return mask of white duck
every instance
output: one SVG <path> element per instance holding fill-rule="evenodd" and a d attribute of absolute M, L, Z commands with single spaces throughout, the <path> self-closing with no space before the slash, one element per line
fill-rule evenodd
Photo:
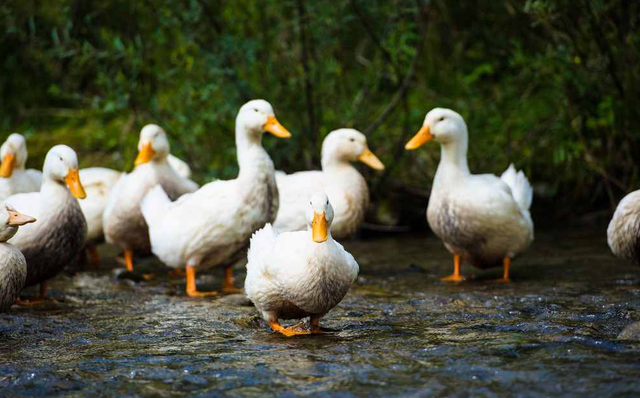
<path fill-rule="evenodd" d="M 335 209 L 335 217 L 332 228 L 332 234 L 337 238 L 349 237 L 357 231 L 362 223 L 369 204 L 369 193 L 366 181 L 351 162 L 360 161 L 377 170 L 383 170 L 385 165 L 369 150 L 365 135 L 354 129 L 344 128 L 330 132 L 324 140 L 322 147 L 322 171 L 311 171 L 299 172 L 288 175 L 281 173 L 276 173 L 276 179 L 280 196 L 280 206 L 274 226 L 280 232 L 306 230 L 306 206 L 310 193 L 319 190 L 326 192 Z"/>
<path fill-rule="evenodd" d="M 91 257 L 93 265 L 97 266 L 99 262 L 99 257 L 95 245 L 103 239 L 103 214 L 108 202 L 111 191 L 122 176 L 121 172 L 107 168 L 99 167 L 80 169 L 80 178 L 87 194 L 87 198 L 79 202 L 87 223 L 88 230 L 85 248 L 89 253 Z"/>
<path fill-rule="evenodd" d="M 57 275 L 69 263 L 73 260 L 84 246 L 87 230 L 86 222 L 76 198 L 81 199 L 85 198 L 86 194 L 79 178 L 78 161 L 75 151 L 66 145 L 57 145 L 50 149 L 46 156 L 43 168 L 43 182 L 39 192 L 17 194 L 5 199 L 6 203 L 37 218 L 38 222 L 21 228 L 9 242 L 17 247 L 24 254 L 28 266 L 25 287 L 40 284 L 40 299 L 43 299 L 46 291 L 46 281 Z"/>
<path fill-rule="evenodd" d="M 616 209 L 607 230 L 608 243 L 614 255 L 634 263 L 640 266 L 640 189 L 627 195 L 621 200 Z"/>
<path fill-rule="evenodd" d="M 279 234 L 268 224 L 253 235 L 248 255 L 247 274 L 245 285 L 246 294 L 273 330 L 287 336 L 315 333 L 320 333 L 319 320 L 342 300 L 358 275 L 359 267 L 354 257 L 332 238 L 331 229 L 334 213 L 326 193 L 316 193 L 311 196 L 310 202 L 306 202 L 306 211 L 307 230 Z M 310 317 L 310 330 L 299 329 L 300 324 L 285 328 L 279 323 L 279 319 L 299 319 Z"/>
<path fill-rule="evenodd" d="M 468 133 L 466 124 L 459 114 L 449 109 L 435 108 L 426 115 L 423 126 L 420 130 L 406 145 L 406 149 L 412 150 L 433 139 L 441 145 L 441 158 L 433 184 L 427 211 L 427 218 L 430 227 L 454 256 L 454 273 L 442 280 L 459 282 L 464 279 L 460 273 L 460 261 L 467 261 L 480 268 L 487 268 L 503 264 L 504 274 L 501 281 L 508 281 L 511 260 L 528 247 L 534 239 L 533 224 L 529 211 L 532 199 L 532 189 L 523 172 L 516 172 L 512 164 L 499 178 L 490 174 L 474 175 L 470 173 L 467 163 Z"/>
<path fill-rule="evenodd" d="M 80 177 L 87 194 L 87 198 L 79 203 L 87 221 L 88 231 L 87 240 L 85 248 L 91 257 L 94 266 L 99 265 L 99 256 L 95 245 L 104 239 L 103 226 L 103 215 L 104 211 L 107 206 L 112 189 L 123 175 L 123 173 L 112 169 L 101 167 L 91 167 L 80 170 Z M 183 178 L 189 179 L 191 175 L 191 170 L 187 163 L 169 153 L 167 160 L 171 167 Z"/>
<path fill-rule="evenodd" d="M 239 291 L 234 287 L 232 266 L 242 255 L 247 246 L 252 233 L 275 219 L 278 208 L 278 193 L 274 175 L 274 164 L 261 144 L 263 132 L 267 131 L 278 137 L 287 138 L 291 135 L 275 118 L 272 106 L 265 100 L 252 100 L 242 106 L 236 119 L 236 142 L 239 173 L 237 179 L 225 181 L 219 180 L 206 184 L 193 194 L 187 194 L 172 204 L 161 187 L 156 187 L 149 192 L 142 203 L 142 212 L 148 225 L 153 253 L 168 266 L 175 268 L 186 267 L 187 286 L 186 291 L 190 297 L 203 297 L 216 294 L 216 292 L 198 292 L 196 286 L 196 271 L 222 265 L 225 269 L 225 282 L 222 288 L 224 292 Z"/>
<path fill-rule="evenodd" d="M 2 161 L 0 168 L 0 201 L 14 194 L 39 191 L 42 179 L 42 172 L 32 169 L 25 169 L 25 165 L 28 157 L 26 142 L 25 138 L 19 134 L 15 133 L 10 135 L 0 148 L 0 157 Z"/>
<path fill-rule="evenodd" d="M 156 125 L 151 124 L 144 127 L 141 131 L 138 147 L 139 153 L 135 161 L 135 169 L 130 173 L 124 174 L 113 189 L 103 215 L 103 225 L 105 237 L 108 242 L 116 245 L 124 251 L 126 266 L 129 271 L 133 271 L 133 253 L 148 255 L 151 251 L 148 228 L 140 209 L 140 203 L 149 190 L 159 183 L 173 201 L 186 193 L 192 192 L 198 189 L 198 185 L 192 181 L 182 177 L 172 168 L 167 159 L 170 149 L 169 141 L 163 129 Z"/>
<path fill-rule="evenodd" d="M 186 162 L 179 158 L 169 153 L 167 160 L 170 166 L 175 170 L 177 174 L 186 179 L 190 179 L 192 172 L 190 166 Z"/>
<path fill-rule="evenodd" d="M 27 265 L 24 255 L 15 246 L 6 242 L 17 233 L 18 227 L 36 221 L 35 218 L 19 213 L 12 206 L 0 203 L 0 313 L 7 311 L 17 300 L 26 280 L 27 274 Z"/>

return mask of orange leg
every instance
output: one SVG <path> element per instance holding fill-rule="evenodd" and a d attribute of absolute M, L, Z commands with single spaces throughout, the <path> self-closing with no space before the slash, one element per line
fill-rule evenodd
<path fill-rule="evenodd" d="M 227 293 L 242 293 L 243 289 L 236 287 L 234 281 L 233 270 L 233 266 L 228 266 L 224 268 L 225 278 L 221 288 L 222 292 Z"/>
<path fill-rule="evenodd" d="M 454 254 L 454 272 L 452 275 L 445 277 L 441 278 L 442 281 L 455 282 L 461 282 L 465 280 L 465 277 L 461 275 L 460 270 L 460 257 L 458 254 Z"/>
<path fill-rule="evenodd" d="M 300 329 L 298 329 L 299 324 L 294 325 L 286 328 L 282 326 L 279 322 L 275 321 L 276 322 L 269 322 L 269 326 L 275 331 L 280 333 L 285 336 L 290 337 L 298 335 L 307 335 L 312 333 L 312 331 Z"/>
<path fill-rule="evenodd" d="M 100 264 L 100 259 L 99 254 L 96 247 L 93 243 L 88 243 L 85 247 L 91 259 L 91 263 L 94 268 L 98 269 Z"/>
<path fill-rule="evenodd" d="M 47 300 L 46 299 L 47 282 L 46 281 L 41 283 L 40 284 L 39 288 L 40 288 L 39 296 L 28 300 L 23 301 L 20 297 L 16 302 L 17 304 L 23 306 L 29 306 L 41 303 Z"/>
<path fill-rule="evenodd" d="M 132 272 L 133 272 L 134 268 L 133 259 L 133 253 L 132 251 L 127 249 L 124 253 L 125 259 L 125 264 L 127 271 Z"/>
<path fill-rule="evenodd" d="M 493 281 L 502 283 L 506 282 L 510 282 L 509 273 L 510 269 L 511 259 L 507 257 L 506 256 L 503 260 L 503 278 L 495 280 Z"/>
<path fill-rule="evenodd" d="M 198 298 L 214 296 L 218 294 L 217 292 L 201 292 L 197 291 L 196 280 L 196 270 L 194 266 L 186 265 L 186 292 L 188 296 L 193 297 L 198 297 Z"/>

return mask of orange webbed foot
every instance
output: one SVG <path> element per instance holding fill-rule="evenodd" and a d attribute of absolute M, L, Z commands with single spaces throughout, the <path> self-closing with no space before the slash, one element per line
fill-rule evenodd
<path fill-rule="evenodd" d="M 236 287 L 234 281 L 233 271 L 233 267 L 229 266 L 224 268 L 224 281 L 220 290 L 224 293 L 242 293 L 243 289 Z"/>
<path fill-rule="evenodd" d="M 190 297 L 195 298 L 203 298 L 217 296 L 218 292 L 215 291 L 207 292 L 196 291 L 198 290 L 194 291 L 187 291 L 187 295 Z"/>
<path fill-rule="evenodd" d="M 201 298 L 210 297 L 218 295 L 218 292 L 214 291 L 208 292 L 201 292 L 197 290 L 196 283 L 196 266 L 187 265 L 185 269 L 186 273 L 186 292 L 189 297 L 197 298 Z"/>
<path fill-rule="evenodd" d="M 460 257 L 458 254 L 454 254 L 454 272 L 453 274 L 446 277 L 441 278 L 442 281 L 451 282 L 461 282 L 465 280 L 466 278 L 460 274 Z"/>
<path fill-rule="evenodd" d="M 281 325 L 277 322 L 269 322 L 270 327 L 275 331 L 287 337 L 291 337 L 299 335 L 308 335 L 312 333 L 312 332 L 301 327 L 305 323 L 301 322 L 286 328 Z"/>
<path fill-rule="evenodd" d="M 142 275 L 142 279 L 145 281 L 149 281 L 155 278 L 155 274 L 151 273 L 143 273 Z"/>
<path fill-rule="evenodd" d="M 245 291 L 241 288 L 239 288 L 232 284 L 230 285 L 224 283 L 221 288 L 221 291 L 224 293 L 230 294 L 237 293 L 242 293 Z"/>
<path fill-rule="evenodd" d="M 443 277 L 439 280 L 443 281 L 450 282 L 462 282 L 466 280 L 465 276 L 453 274 L 446 277 Z"/>
<path fill-rule="evenodd" d="M 24 300 L 22 298 L 18 298 L 16 302 L 17 305 L 26 307 L 43 304 L 47 302 L 48 300 L 38 297 L 33 298 Z"/>

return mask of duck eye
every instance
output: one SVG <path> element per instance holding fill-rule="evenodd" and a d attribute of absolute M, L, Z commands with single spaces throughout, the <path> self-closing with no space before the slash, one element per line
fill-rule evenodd
<path fill-rule="evenodd" d="M 442 117 L 439 118 L 438 121 L 443 121 L 445 119 L 443 115 Z"/>
<path fill-rule="evenodd" d="M 349 141 L 351 142 L 355 142 L 355 139 L 354 138 L 350 138 Z"/>
<path fill-rule="evenodd" d="M 63 161 L 63 158 L 61 157 L 58 158 L 60 159 L 58 160 Z"/>

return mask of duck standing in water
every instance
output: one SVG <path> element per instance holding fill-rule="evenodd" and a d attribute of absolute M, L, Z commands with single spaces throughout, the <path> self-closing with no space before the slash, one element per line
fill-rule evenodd
<path fill-rule="evenodd" d="M 0 157 L 2 161 L 0 168 L 0 201 L 14 194 L 21 193 L 39 191 L 42 180 L 42 172 L 32 169 L 25 169 L 25 165 L 28 157 L 26 142 L 25 138 L 19 134 L 15 133 L 10 135 L 0 148 Z"/>
<path fill-rule="evenodd" d="M 36 222 L 35 218 L 19 213 L 12 206 L 0 203 L 0 313 L 7 311 L 17 300 L 27 278 L 27 264 L 24 256 L 15 246 L 6 242 L 17 233 L 18 227 L 29 223 Z"/>
<path fill-rule="evenodd" d="M 308 227 L 306 231 L 287 232 L 279 234 L 268 224 L 253 235 L 248 255 L 247 272 L 245 287 L 246 294 L 273 330 L 289 337 L 294 335 L 322 333 L 319 323 L 320 319 L 341 301 L 358 275 L 359 267 L 353 256 L 334 240 L 331 234 L 331 225 L 334 218 L 334 211 L 325 193 L 315 193 L 307 204 L 306 218 Z M 285 328 L 279 323 L 279 319 L 299 319 L 310 317 L 310 329 L 301 329 L 301 323 Z"/>
<path fill-rule="evenodd" d="M 83 248 L 87 232 L 87 225 L 77 199 L 84 199 L 86 194 L 79 178 L 78 161 L 75 151 L 66 145 L 56 145 L 48 152 L 44 162 L 42 187 L 39 192 L 26 193 L 14 195 L 6 199 L 6 203 L 36 218 L 39 222 L 22 227 L 9 241 L 23 253 L 27 262 L 27 275 L 25 287 L 40 284 L 40 297 L 34 301 L 43 301 L 46 291 L 46 282 L 63 270 L 66 265 L 72 261 Z"/>
<path fill-rule="evenodd" d="M 151 246 L 149 238 L 148 226 L 139 207 L 143 198 L 155 185 L 160 184 L 172 201 L 187 193 L 193 192 L 199 188 L 196 183 L 181 176 L 172 168 L 168 160 L 170 146 L 165 131 L 157 125 L 149 124 L 141 130 L 138 147 L 139 153 L 135 161 L 135 168 L 131 173 L 123 175 L 111 192 L 103 217 L 104 234 L 107 242 L 115 245 L 124 251 L 127 271 L 133 271 L 134 265 L 133 260 L 134 254 L 147 255 L 151 253 Z"/>
<path fill-rule="evenodd" d="M 502 265 L 504 269 L 502 281 L 509 282 L 509 272 L 511 261 L 531 244 L 534 237 L 533 224 L 529 210 L 532 199 L 532 189 L 523 171 L 517 172 L 512 164 L 500 177 L 490 174 L 475 175 L 470 173 L 467 163 L 468 136 L 466 123 L 459 114 L 449 109 L 435 108 L 426 115 L 423 126 L 420 130 L 404 147 L 408 150 L 414 150 L 432 139 L 441 145 L 441 158 L 434 180 L 427 210 L 427 219 L 430 227 L 454 256 L 454 273 L 442 280 L 456 282 L 465 280 L 460 271 L 460 261 L 467 261 L 482 269 Z"/>
<path fill-rule="evenodd" d="M 98 267 L 100 260 L 96 245 L 104 240 L 103 221 L 104 211 L 108 204 L 111 192 L 123 175 L 121 172 L 107 168 L 101 167 L 92 167 L 80 169 L 80 177 L 87 194 L 87 199 L 80 201 L 80 205 L 87 221 L 88 229 L 87 241 L 85 246 L 85 250 L 90 255 L 93 266 Z M 187 163 L 169 153 L 167 160 L 171 167 L 184 179 L 189 179 L 191 175 L 191 170 Z"/>
<path fill-rule="evenodd" d="M 280 195 L 280 206 L 276 220 L 273 225 L 279 232 L 292 231 L 301 231 L 306 229 L 306 206 L 310 193 L 320 190 L 327 193 L 335 209 L 335 217 L 332 226 L 332 235 L 337 238 L 347 238 L 357 232 L 364 220 L 365 214 L 369 206 L 369 192 L 366 180 L 352 164 L 352 162 L 359 161 L 376 170 L 384 170 L 384 165 L 368 147 L 365 135 L 354 129 L 343 128 L 333 131 L 324 139 L 322 147 L 322 171 L 304 171 L 291 174 L 277 173 L 276 178 Z"/>
<path fill-rule="evenodd" d="M 640 190 L 630 193 L 621 200 L 616 209 L 607 230 L 607 236 L 608 244 L 614 255 L 618 257 L 623 258 L 635 264 L 640 265 Z"/>
<path fill-rule="evenodd" d="M 275 219 L 278 208 L 278 193 L 273 162 L 262 146 L 262 137 L 266 131 L 280 138 L 287 138 L 291 135 L 276 119 L 271 104 L 263 100 L 252 100 L 241 107 L 237 116 L 235 133 L 239 173 L 235 180 L 219 180 L 208 183 L 192 194 L 188 194 L 172 203 L 162 187 L 157 186 L 148 193 L 142 203 L 142 212 L 148 225 L 153 253 L 166 265 L 173 268 L 186 267 L 186 293 L 192 297 L 204 297 L 217 294 L 217 292 L 199 292 L 196 287 L 196 271 L 218 266 L 225 267 L 225 280 L 221 290 L 228 293 L 242 291 L 234 285 L 232 265 L 244 254 L 252 233 Z"/>

